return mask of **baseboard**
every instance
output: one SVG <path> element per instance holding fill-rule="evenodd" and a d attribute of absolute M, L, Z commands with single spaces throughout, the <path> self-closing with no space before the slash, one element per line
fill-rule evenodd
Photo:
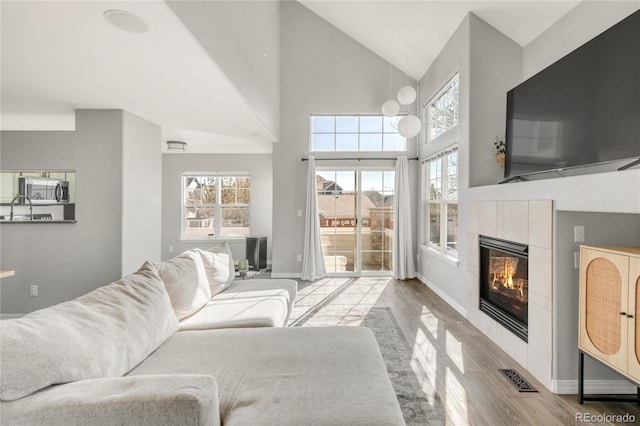
<path fill-rule="evenodd" d="M 271 278 L 283 278 L 300 279 L 301 277 L 301 273 L 287 272 L 271 272 Z"/>
<path fill-rule="evenodd" d="M 585 394 L 637 394 L 637 388 L 629 382 L 624 380 L 584 380 L 584 390 Z M 578 394 L 578 380 L 557 380 L 553 379 L 551 383 L 551 391 L 557 394 Z"/>
<path fill-rule="evenodd" d="M 425 277 L 418 273 L 418 279 L 441 298 L 461 315 L 465 318 L 467 318 L 467 312 L 466 308 L 465 308 L 436 286 L 430 283 Z"/>
<path fill-rule="evenodd" d="M 0 320 L 11 319 L 15 318 L 19 318 L 25 315 L 26 314 L 0 314 Z"/>

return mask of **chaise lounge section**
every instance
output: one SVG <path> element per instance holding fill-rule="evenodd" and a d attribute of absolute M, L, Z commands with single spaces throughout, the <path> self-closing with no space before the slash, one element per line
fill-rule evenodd
<path fill-rule="evenodd" d="M 166 262 L 147 263 L 137 272 L 73 300 L 14 319 L 0 322 L 1 353 L 0 414 L 3 425 L 137 424 L 142 425 L 403 425 L 404 421 L 373 333 L 369 329 L 356 327 L 287 328 L 286 323 L 295 295 L 295 281 L 263 280 L 232 282 L 226 277 L 222 286 L 219 275 L 234 272 L 218 268 L 216 277 L 210 255 L 194 249 Z M 228 259 L 222 254 L 216 261 Z"/>

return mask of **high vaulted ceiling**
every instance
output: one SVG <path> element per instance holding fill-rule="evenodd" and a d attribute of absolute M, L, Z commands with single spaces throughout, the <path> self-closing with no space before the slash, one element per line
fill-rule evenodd
<path fill-rule="evenodd" d="M 124 109 L 160 125 L 164 140 L 181 139 L 189 140 L 191 152 L 271 152 L 271 145 L 278 138 L 247 101 L 251 96 L 241 93 L 185 24 L 165 1 L 1 1 L 1 125 L 3 130 L 73 130 L 73 110 L 85 108 Z M 302 0 L 302 4 L 416 80 L 422 76 L 468 12 L 472 12 L 520 44 L 524 46 L 580 2 L 571 1 L 312 1 Z M 145 34 L 131 34 L 109 25 L 102 15 L 108 9 L 123 9 L 142 17 L 150 29 Z"/>

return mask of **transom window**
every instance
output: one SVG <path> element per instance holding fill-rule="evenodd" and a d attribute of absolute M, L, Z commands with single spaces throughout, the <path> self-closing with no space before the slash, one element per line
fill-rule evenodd
<path fill-rule="evenodd" d="M 427 193 L 425 194 L 426 204 L 425 208 L 426 214 L 426 240 L 428 245 L 441 252 L 457 257 L 458 227 L 458 153 L 456 148 L 436 155 L 423 162 L 423 174 L 426 180 L 425 185 Z"/>
<path fill-rule="evenodd" d="M 429 104 L 427 116 L 427 125 L 429 132 L 429 139 L 432 140 L 444 133 L 458 124 L 459 114 L 459 76 L 457 73 L 433 99 Z"/>
<path fill-rule="evenodd" d="M 310 119 L 311 139 L 311 151 L 339 151 L 364 152 L 399 151 L 406 151 L 406 138 L 398 133 L 398 123 L 402 116 L 388 117 L 381 115 L 311 115 Z"/>
<path fill-rule="evenodd" d="M 216 173 L 182 173 L 182 192 L 183 196 L 182 217 L 182 239 L 195 239 L 207 237 L 244 237 L 249 235 L 250 173 L 234 173 L 218 172 Z"/>

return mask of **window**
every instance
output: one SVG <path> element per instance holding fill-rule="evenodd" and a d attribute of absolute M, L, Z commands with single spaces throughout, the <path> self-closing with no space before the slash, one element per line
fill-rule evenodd
<path fill-rule="evenodd" d="M 426 214 L 426 240 L 428 245 L 441 252 L 457 257 L 458 227 L 458 157 L 457 148 L 439 154 L 423 162 L 423 175 L 426 181 L 425 186 L 427 192 L 425 196 L 426 202 L 425 210 Z"/>
<path fill-rule="evenodd" d="M 427 125 L 429 132 L 429 140 L 436 138 L 458 124 L 459 112 L 459 77 L 457 73 L 434 98 L 429 104 L 428 110 Z"/>
<path fill-rule="evenodd" d="M 406 151 L 406 139 L 398 133 L 397 126 L 401 117 L 387 117 L 380 115 L 312 115 L 310 119 L 311 139 L 311 151 L 358 152 Z"/>
<path fill-rule="evenodd" d="M 250 174 L 246 173 L 224 173 L 182 173 L 182 182 L 183 203 L 182 212 L 182 239 L 194 239 L 206 237 L 244 237 L 249 235 Z"/>

